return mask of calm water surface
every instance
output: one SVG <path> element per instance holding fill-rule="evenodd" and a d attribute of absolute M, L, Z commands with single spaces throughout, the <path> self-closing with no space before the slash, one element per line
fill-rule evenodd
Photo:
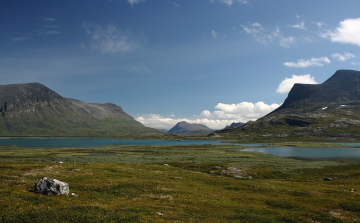
<path fill-rule="evenodd" d="M 284 157 L 289 157 L 307 159 L 328 159 L 349 160 L 353 160 L 360 161 L 360 148 L 313 148 L 291 147 L 270 147 L 264 148 L 259 147 L 255 148 L 249 148 L 240 151 L 248 151 L 261 152 Z"/>
<path fill-rule="evenodd" d="M 233 144 L 231 143 L 225 143 L 220 140 L 184 140 L 180 141 L 172 140 L 139 140 L 117 139 L 83 139 L 75 138 L 47 139 L 25 138 L 12 138 L 10 139 L 0 139 L 0 145 L 13 145 L 25 147 L 87 147 L 107 146 L 112 145 L 200 145 L 207 144 L 216 145 L 220 145 Z M 264 144 L 235 144 L 238 145 L 260 146 Z"/>

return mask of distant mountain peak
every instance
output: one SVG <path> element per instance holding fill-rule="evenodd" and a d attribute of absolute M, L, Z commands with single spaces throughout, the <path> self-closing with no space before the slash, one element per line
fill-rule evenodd
<path fill-rule="evenodd" d="M 206 126 L 202 124 L 198 124 L 188 123 L 185 121 L 180 121 L 182 122 L 178 122 L 174 127 L 170 129 L 167 133 L 178 134 L 182 134 L 196 131 L 200 133 L 200 132 L 204 132 L 208 133 L 212 132 L 212 130 Z"/>

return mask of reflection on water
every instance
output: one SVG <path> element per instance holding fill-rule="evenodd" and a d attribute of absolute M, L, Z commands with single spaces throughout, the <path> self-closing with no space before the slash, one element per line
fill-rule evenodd
<path fill-rule="evenodd" d="M 278 156 L 287 157 L 301 158 L 306 159 L 332 159 L 355 160 L 360 160 L 360 148 L 320 148 L 286 147 L 271 147 L 263 148 L 260 147 L 256 148 L 251 148 L 240 150 L 243 151 L 249 151 L 266 153 Z"/>

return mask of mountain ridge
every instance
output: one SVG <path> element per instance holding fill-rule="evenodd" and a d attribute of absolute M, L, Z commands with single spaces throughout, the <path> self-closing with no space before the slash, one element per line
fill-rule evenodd
<path fill-rule="evenodd" d="M 337 140 L 342 139 L 351 140 L 360 139 L 360 72 L 352 70 L 338 70 L 329 78 L 321 84 L 312 85 L 308 84 L 295 84 L 289 93 L 283 104 L 279 108 L 255 121 L 251 121 L 240 127 L 215 131 L 216 135 L 222 135 L 226 137 L 234 137 L 244 139 L 260 140 L 264 141 L 275 140 L 306 140 Z"/>
<path fill-rule="evenodd" d="M 64 97 L 47 87 L 39 83 L 31 83 L 27 84 L 22 84 L 0 85 L 0 136 L 52 136 L 56 135 L 63 136 L 77 136 L 81 135 L 90 136 L 115 136 L 133 134 L 137 135 L 148 134 L 159 134 L 161 131 L 146 127 L 124 112 L 121 107 L 111 103 L 102 104 L 92 103 L 87 103 L 74 99 L 69 99 Z"/>
<path fill-rule="evenodd" d="M 360 92 L 357 85 L 360 81 L 360 72 L 353 70 L 338 70 L 329 78 L 321 84 L 303 84 L 295 83 L 284 102 L 281 106 L 269 114 L 290 108 L 294 113 L 294 108 L 304 107 L 306 106 L 308 110 L 315 109 L 319 109 L 324 107 L 330 104 L 340 104 L 347 103 L 350 101 L 360 101 Z"/>

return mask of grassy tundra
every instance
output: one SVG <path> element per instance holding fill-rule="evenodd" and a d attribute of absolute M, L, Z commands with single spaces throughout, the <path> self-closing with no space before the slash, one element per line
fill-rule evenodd
<path fill-rule="evenodd" d="M 111 146 L 92 148 L 24 148 L 12 146 L 0 146 L 0 222 L 360 222 L 360 163 L 335 161 L 305 161 L 241 151 L 242 146 L 215 145 L 201 145 L 197 146 Z M 70 193 L 74 193 L 78 196 L 48 196 L 34 192 L 34 184 L 40 179 L 46 176 L 67 182 L 70 187 Z M 324 181 L 327 176 L 332 181 Z"/>

